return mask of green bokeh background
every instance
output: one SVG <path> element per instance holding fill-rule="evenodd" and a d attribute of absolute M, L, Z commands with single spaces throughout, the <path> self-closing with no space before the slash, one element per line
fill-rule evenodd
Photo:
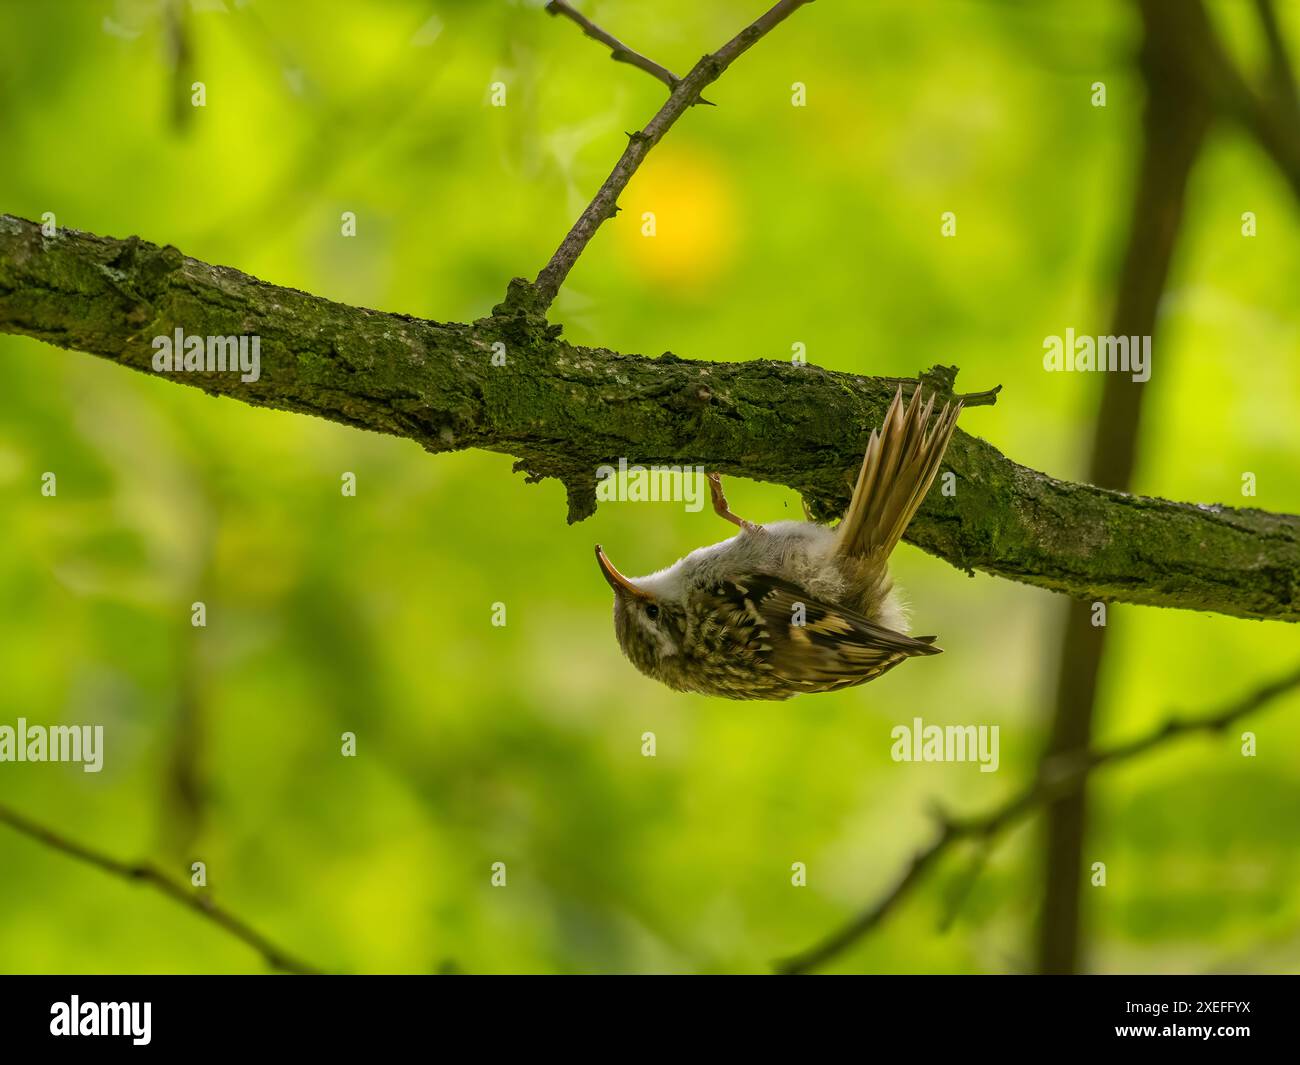
<path fill-rule="evenodd" d="M 572 528 L 557 483 L 526 486 L 505 457 L 477 452 L 431 457 L 409 442 L 241 405 L 19 337 L 0 336 L 0 722 L 104 723 L 106 769 L 0 763 L 0 801 L 118 857 L 152 859 L 180 877 L 204 860 L 213 896 L 292 951 L 333 972 L 758 972 L 823 935 L 887 888 L 930 832 L 929 803 L 983 811 L 1026 781 L 1045 740 L 1064 600 L 900 547 L 895 565 L 921 631 L 939 633 L 947 652 L 864 688 L 777 704 L 738 704 L 667 692 L 620 658 L 590 545 L 599 540 L 627 573 L 648 572 L 728 530 L 675 504 L 611 504 Z M 997 407 L 969 410 L 961 423 L 1023 464 L 1080 478 L 1101 381 L 1041 371 L 1044 335 L 1106 332 L 1129 207 L 1142 98 L 1132 59 L 1141 27 L 1127 2 L 822 2 L 795 16 L 735 65 L 653 154 L 574 271 L 553 310 L 571 341 L 717 359 L 784 358 L 801 342 L 811 362 L 840 371 L 906 376 L 937 362 L 959 364 L 965 389 L 1005 385 Z M 664 90 L 531 2 L 202 2 L 186 17 L 194 61 L 178 107 L 159 2 L 0 2 L 0 211 L 118 237 L 132 234 L 339 301 L 449 321 L 483 316 L 515 275 L 535 274 Z M 1300 512 L 1300 210 L 1271 165 L 1236 129 L 1219 127 L 1193 177 L 1183 239 L 1163 307 L 1135 490 L 1168 498 Z M 1108 886 L 1084 889 L 1091 970 L 1300 970 L 1300 695 L 1255 718 L 1259 756 L 1242 758 L 1237 736 L 1192 739 L 1098 778 L 1085 863 L 1107 862 Z M 0 829 L 0 971 L 263 972 L 255 953 L 174 904 Z M 1136 737 L 1176 709 L 1208 709 L 1293 664 L 1300 641 L 1283 625 L 1117 605 L 1101 684 L 1100 740 Z M 936 929 L 965 855 L 955 852 L 881 928 L 831 968 L 847 971 L 1025 972 L 1041 885 L 1039 825 L 1031 821 L 1002 840 L 954 928 Z M 759 14 L 762 0 L 578 3 L 613 32 L 679 72 Z M 1000 724 L 1002 769 L 892 763 L 889 730 L 919 714 L 929 722 Z M 775 486 L 731 481 L 732 506 L 758 521 L 800 515 L 798 497 Z M 1243 64 L 1258 68 L 1261 47 L 1248 4 L 1223 2 L 1211 14 Z M 1289 41 L 1300 54 L 1300 9 L 1282 4 Z M 206 82 L 207 107 L 188 107 L 188 80 Z M 357 733 L 359 757 L 339 757 L 343 731 Z M 340 237 L 340 212 L 357 212 L 357 237 Z M 941 239 L 939 214 L 952 210 L 959 235 Z M 1092 82 L 1107 83 L 1108 107 L 1090 106 Z M 58 497 L 41 497 L 42 472 L 58 474 Z M 195 600 L 207 603 L 207 628 L 189 626 Z M 1258 237 L 1241 237 L 1244 210 L 1257 213 Z M 342 472 L 357 473 L 357 497 L 340 495 Z M 507 863 L 508 887 L 489 885 L 495 861 Z M 655 211 L 658 236 L 641 237 L 642 212 Z M 1241 499 L 1243 472 L 1257 475 L 1257 498 Z M 808 886 L 791 887 L 794 861 L 807 863 Z M 807 85 L 807 107 L 791 107 L 792 83 Z M 506 84 L 507 106 L 489 106 L 494 81 Z"/>

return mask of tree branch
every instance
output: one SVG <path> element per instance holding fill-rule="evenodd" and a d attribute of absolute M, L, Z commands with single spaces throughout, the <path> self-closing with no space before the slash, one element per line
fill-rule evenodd
<path fill-rule="evenodd" d="M 1236 122 L 1257 141 L 1290 185 L 1295 196 L 1300 198 L 1300 106 L 1295 97 L 1295 81 L 1271 6 L 1264 0 L 1257 0 L 1256 7 L 1269 56 L 1268 93 L 1261 94 L 1246 80 L 1218 38 L 1202 4 L 1178 4 L 1181 21 L 1177 38 L 1171 43 L 1182 53 L 1181 62 L 1196 70 L 1198 82 L 1214 96 L 1218 113 Z"/>
<path fill-rule="evenodd" d="M 1096 768 L 1126 762 L 1180 738 L 1199 733 L 1222 733 L 1243 718 L 1267 706 L 1270 702 L 1300 687 L 1300 666 L 1216 711 L 1200 717 L 1181 720 L 1172 715 L 1163 726 L 1135 740 L 1100 751 L 1084 750 L 1053 756 L 1044 762 L 1035 781 L 1002 805 L 980 817 L 955 819 L 939 814 L 940 832 L 934 841 L 917 853 L 901 879 L 877 902 L 838 931 L 805 952 L 778 963 L 778 971 L 785 974 L 803 974 L 823 966 L 870 932 L 903 900 L 940 856 L 959 841 L 972 840 L 988 846 L 999 834 L 1043 804 L 1076 792 Z"/>
<path fill-rule="evenodd" d="M 595 512 L 596 470 L 605 463 L 685 464 L 787 486 L 801 493 L 823 519 L 843 512 L 870 428 L 880 423 L 896 387 L 889 379 L 864 377 L 772 360 L 736 363 L 686 361 L 668 353 L 656 359 L 567 344 L 558 331 L 508 298 L 491 316 L 471 324 L 439 323 L 340 304 L 192 259 L 133 237 L 118 241 L 64 229 L 48 239 L 33 222 L 0 215 L 0 332 L 22 334 L 250 404 L 310 414 L 364 429 L 408 437 L 435 454 L 473 447 L 514 456 L 531 481 L 554 476 L 567 486 L 571 522 Z M 1074 596 L 1300 622 L 1300 516 L 1169 502 L 1060 481 L 1012 462 L 987 443 L 958 429 L 944 464 L 957 476 L 955 496 L 931 491 L 905 538 L 964 570 L 976 569 Z M 152 339 L 178 329 L 199 336 L 259 335 L 262 373 L 255 383 L 229 372 L 158 373 L 152 370 Z M 938 367 L 924 375 L 927 388 L 950 397 L 956 370 Z"/>
<path fill-rule="evenodd" d="M 1291 64 L 1271 0 L 1256 0 L 1257 13 L 1265 36 L 1269 57 L 1267 93 L 1262 95 L 1254 90 L 1237 71 L 1217 40 L 1213 40 L 1213 49 L 1228 109 L 1256 139 L 1290 184 L 1295 196 L 1300 199 L 1300 99 L 1297 95 L 1296 75 Z"/>
<path fill-rule="evenodd" d="M 4 805 L 0 805 L 0 822 L 42 845 L 53 849 L 118 878 L 133 883 L 147 885 L 198 914 L 259 953 L 270 967 L 279 971 L 306 975 L 317 974 L 319 970 L 295 958 L 271 942 L 240 919 L 215 903 L 209 895 L 199 893 L 170 878 L 155 867 L 147 863 L 129 864 L 65 838 L 52 830 L 36 823 Z"/>
<path fill-rule="evenodd" d="M 683 78 L 675 82 L 669 97 L 660 110 L 639 133 L 629 134 L 629 143 L 610 174 L 533 283 L 532 307 L 541 314 L 549 307 L 573 266 L 602 223 L 617 213 L 617 200 L 647 155 L 688 108 L 698 101 L 702 90 L 720 77 L 733 62 L 797 9 L 813 0 L 780 0 L 773 7 L 715 52 L 704 56 Z"/>
<path fill-rule="evenodd" d="M 1296 77 L 1278 21 L 1273 0 L 1255 0 L 1257 16 L 1264 34 L 1269 56 L 1269 76 L 1270 89 L 1279 107 L 1285 110 L 1293 129 L 1300 129 L 1300 92 L 1297 88 Z"/>
<path fill-rule="evenodd" d="M 666 68 L 627 46 L 580 13 L 563 0 L 550 0 L 545 9 L 551 15 L 563 15 L 577 24 L 586 36 L 609 47 L 613 61 L 627 63 L 644 71 L 663 83 L 672 91 L 681 80 Z"/>

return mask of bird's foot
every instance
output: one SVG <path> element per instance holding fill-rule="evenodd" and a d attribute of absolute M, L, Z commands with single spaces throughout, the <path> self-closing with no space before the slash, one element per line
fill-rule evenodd
<path fill-rule="evenodd" d="M 756 533 L 764 531 L 762 526 L 739 517 L 730 510 L 718 473 L 708 473 L 707 477 L 709 482 L 713 508 L 720 517 L 738 526 L 745 531 L 751 533 Z"/>

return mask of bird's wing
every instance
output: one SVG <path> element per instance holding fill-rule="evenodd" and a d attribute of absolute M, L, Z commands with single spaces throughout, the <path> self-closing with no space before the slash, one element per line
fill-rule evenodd
<path fill-rule="evenodd" d="M 876 678 L 908 657 L 941 653 L 933 644 L 935 637 L 912 637 L 879 625 L 852 610 L 812 598 L 796 584 L 774 576 L 762 575 L 735 581 L 725 581 L 709 591 L 711 616 L 727 620 L 732 630 L 728 642 L 743 655 L 760 660 L 766 672 L 793 689 L 815 692 L 856 685 Z"/>

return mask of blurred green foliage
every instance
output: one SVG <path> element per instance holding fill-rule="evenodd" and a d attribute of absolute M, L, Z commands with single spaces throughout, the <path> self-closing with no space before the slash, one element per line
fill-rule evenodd
<path fill-rule="evenodd" d="M 939 633 L 947 652 L 860 689 L 777 704 L 733 704 L 667 692 L 620 659 L 590 545 L 599 540 L 627 573 L 646 572 L 729 530 L 676 504 L 612 504 L 570 529 L 559 485 L 525 486 L 504 457 L 477 452 L 431 458 L 413 444 L 215 398 L 22 338 L 0 337 L 0 720 L 106 724 L 106 768 L 0 764 L 0 801 L 123 858 L 152 857 L 180 877 L 204 860 L 214 896 L 295 953 L 342 971 L 756 971 L 815 940 L 888 887 L 929 832 L 928 803 L 986 810 L 1032 774 L 1049 710 L 1063 602 L 1046 593 L 959 570 L 905 546 L 895 561 L 920 631 Z M 1132 61 L 1140 27 L 1126 2 L 813 4 L 743 58 L 656 150 L 573 273 L 553 312 L 573 341 L 710 359 L 788 358 L 794 344 L 833 370 L 906 376 L 939 361 L 959 364 L 966 389 L 1006 386 L 997 407 L 969 411 L 962 424 L 1026 465 L 1078 478 L 1100 387 L 1095 378 L 1041 372 L 1042 337 L 1065 329 L 1105 333 L 1125 228 L 1142 100 Z M 0 2 L 0 210 L 112 236 L 135 235 L 340 301 L 452 321 L 485 315 L 513 276 L 535 274 L 664 90 L 531 2 L 203 1 L 181 20 L 207 107 L 178 109 L 164 6 L 154 0 Z M 1300 511 L 1299 211 L 1267 159 L 1235 129 L 1219 128 L 1192 182 L 1187 227 L 1162 314 L 1136 490 L 1178 499 Z M 1242 759 L 1236 737 L 1191 740 L 1098 778 L 1085 862 L 1106 861 L 1109 886 L 1086 890 L 1090 966 L 1103 971 L 1300 968 L 1300 697 L 1253 721 L 1260 754 Z M 0 971 L 260 971 L 256 955 L 183 909 L 0 829 Z M 1103 741 L 1136 736 L 1176 708 L 1207 708 L 1291 664 L 1299 647 L 1292 627 L 1114 605 L 1100 728 Z M 953 930 L 936 931 L 959 854 L 837 968 L 858 971 L 1017 971 L 1027 968 L 1041 875 L 1036 824 L 1004 839 Z M 680 72 L 759 13 L 761 0 L 579 4 L 633 46 Z M 891 763 L 889 729 L 912 718 L 1002 725 L 1001 770 Z M 758 521 L 800 515 L 797 497 L 773 486 L 731 482 L 732 506 Z M 1248 4 L 1218 3 L 1211 11 L 1244 64 L 1260 57 Z M 1287 6 L 1287 34 L 1300 53 L 1300 10 Z M 957 212 L 958 237 L 940 238 L 939 214 Z M 340 238 L 340 212 L 357 212 L 357 237 Z M 358 758 L 339 757 L 343 731 L 357 733 Z M 1258 498 L 1241 500 L 1242 472 L 1258 475 Z M 1239 235 L 1243 210 L 1258 214 L 1259 236 Z M 507 107 L 488 106 L 491 82 L 507 85 Z M 507 863 L 508 888 L 489 886 L 494 861 Z M 44 470 L 58 473 L 57 498 L 39 494 Z M 790 886 L 794 861 L 808 863 L 808 887 Z M 209 626 L 190 627 L 190 603 L 202 600 Z M 645 210 L 657 212 L 657 238 L 639 234 Z M 1107 82 L 1108 107 L 1089 105 L 1096 80 Z M 340 495 L 342 472 L 357 473 L 357 497 Z M 792 83 L 806 83 L 807 107 L 790 106 Z M 645 731 L 657 734 L 657 758 L 640 755 Z M 492 603 L 507 604 L 507 626 L 491 626 Z"/>

